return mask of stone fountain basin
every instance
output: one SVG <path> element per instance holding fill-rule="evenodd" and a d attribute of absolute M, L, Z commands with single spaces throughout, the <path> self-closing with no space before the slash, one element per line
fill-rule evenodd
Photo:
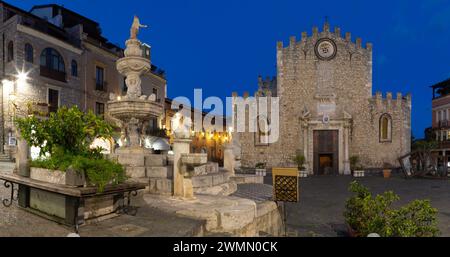
<path fill-rule="evenodd" d="M 197 166 L 202 165 L 207 163 L 207 154 L 205 153 L 185 153 L 181 154 L 181 162 L 186 165 L 191 166 Z"/>
<path fill-rule="evenodd" d="M 150 62 L 150 60 L 139 56 L 131 56 L 129 57 L 124 57 L 118 60 L 117 59 L 116 66 L 117 70 L 123 75 L 125 75 L 131 72 L 142 72 L 149 71 L 151 67 Z"/>
<path fill-rule="evenodd" d="M 110 115 L 121 120 L 125 120 L 134 117 L 140 119 L 146 119 L 152 117 L 157 117 L 161 115 L 163 111 L 163 107 L 162 103 L 147 100 L 137 99 L 125 99 L 121 100 L 108 101 L 108 110 Z"/>

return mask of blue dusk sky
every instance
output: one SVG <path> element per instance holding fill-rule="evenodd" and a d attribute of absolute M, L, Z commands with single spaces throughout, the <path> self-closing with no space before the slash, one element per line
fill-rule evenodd
<path fill-rule="evenodd" d="M 203 88 L 203 96 L 217 96 L 223 98 L 231 95 L 232 90 L 241 94 L 245 91 L 253 92 L 257 87 L 257 76 L 276 76 L 276 42 L 282 40 L 287 46 L 290 36 L 294 35 L 299 39 L 302 31 L 307 31 L 311 35 L 314 24 L 321 29 L 325 16 L 328 16 L 331 28 L 340 26 L 342 35 L 346 32 L 351 32 L 353 41 L 356 37 L 361 37 L 364 42 L 373 42 L 373 91 L 385 91 L 412 93 L 413 104 L 412 117 L 412 127 L 414 136 L 423 137 L 423 130 L 431 124 L 431 99 L 432 93 L 429 86 L 450 77 L 450 2 L 445 0 L 418 1 L 414 0 L 386 1 L 303 1 L 275 0 L 270 1 L 216 0 L 155 1 L 151 0 L 104 0 L 57 0 L 51 1 L 22 0 L 6 2 L 29 11 L 33 5 L 53 3 L 60 4 L 100 23 L 104 34 L 111 42 L 124 46 L 124 41 L 129 35 L 129 29 L 134 13 L 140 17 L 141 23 L 150 25 L 150 28 L 141 31 L 139 38 L 152 46 L 152 62 L 166 71 L 168 82 L 168 96 L 172 98 L 179 96 L 186 96 L 193 99 L 193 88 Z"/>

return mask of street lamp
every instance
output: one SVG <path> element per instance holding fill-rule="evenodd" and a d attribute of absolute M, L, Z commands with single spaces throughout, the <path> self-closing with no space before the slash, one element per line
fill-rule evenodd
<path fill-rule="evenodd" d="M 19 71 L 17 75 L 16 76 L 18 85 L 21 86 L 27 82 L 28 78 L 28 73 L 23 71 Z"/>

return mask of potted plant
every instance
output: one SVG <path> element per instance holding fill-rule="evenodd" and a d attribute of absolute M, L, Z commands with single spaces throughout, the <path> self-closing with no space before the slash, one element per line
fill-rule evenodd
<path fill-rule="evenodd" d="M 383 165 L 383 177 L 386 178 L 390 178 L 392 169 L 392 167 L 390 163 L 385 162 Z"/>
<path fill-rule="evenodd" d="M 293 158 L 293 160 L 296 164 L 298 168 L 300 178 L 301 177 L 307 177 L 307 174 L 305 166 L 304 168 L 305 161 L 305 157 L 301 154 L 297 153 Z"/>
<path fill-rule="evenodd" d="M 255 165 L 255 171 L 256 175 L 261 176 L 266 176 L 266 164 L 262 162 L 260 162 Z"/>
<path fill-rule="evenodd" d="M 359 156 L 355 155 L 354 155 L 349 158 L 350 163 L 350 167 L 354 177 L 364 177 L 364 168 L 360 163 L 360 161 Z"/>

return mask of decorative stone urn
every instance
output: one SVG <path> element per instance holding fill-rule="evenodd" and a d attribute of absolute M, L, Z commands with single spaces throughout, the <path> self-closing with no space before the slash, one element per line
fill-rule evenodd
<path fill-rule="evenodd" d="M 163 103 L 156 102 L 154 96 L 148 96 L 142 95 L 141 80 L 140 76 L 145 73 L 150 71 L 151 67 L 151 59 L 143 57 L 142 43 L 136 38 L 138 27 L 134 21 L 131 31 L 134 32 L 126 42 L 125 57 L 116 61 L 116 67 L 120 74 L 126 77 L 125 82 L 128 88 L 126 96 L 117 97 L 111 93 L 110 100 L 107 105 L 108 114 L 119 121 L 123 137 L 128 139 L 128 144 L 123 146 L 116 150 L 119 162 L 125 166 L 127 170 L 127 175 L 134 177 L 140 177 L 145 176 L 145 156 L 151 154 L 150 150 L 144 148 L 141 142 L 143 126 L 151 117 L 158 117 L 162 115 L 163 111 Z"/>

